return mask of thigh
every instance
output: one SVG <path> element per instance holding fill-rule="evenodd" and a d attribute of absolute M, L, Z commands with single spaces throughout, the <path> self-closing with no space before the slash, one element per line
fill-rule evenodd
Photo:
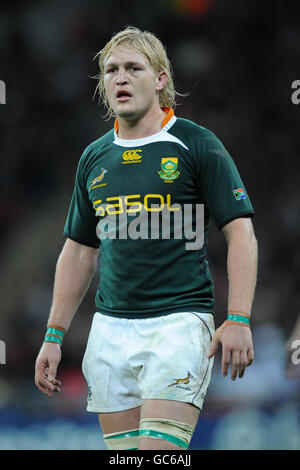
<path fill-rule="evenodd" d="M 189 425 L 195 430 L 200 413 L 200 409 L 189 403 L 156 399 L 146 399 L 148 400 L 143 400 L 141 408 L 141 419 L 152 418 L 159 418 L 167 420 L 175 421 Z M 164 450 L 184 450 L 181 446 L 175 444 L 164 439 L 154 439 L 144 438 L 140 436 L 139 439 L 139 450 L 153 450 L 157 449 Z"/>
<path fill-rule="evenodd" d="M 148 344 L 145 340 L 143 355 L 144 364 L 143 371 L 138 380 L 142 400 L 150 400 L 155 399 L 194 405 L 196 408 L 202 409 L 204 399 L 210 380 L 213 363 L 213 358 L 208 358 L 209 347 L 214 329 L 213 318 L 211 314 L 195 314 L 191 312 L 184 312 L 171 315 L 153 320 L 152 330 L 149 326 L 147 333 L 149 334 Z"/>
<path fill-rule="evenodd" d="M 105 444 L 107 449 L 112 451 L 119 450 L 138 450 L 139 421 L 140 419 L 140 406 L 135 408 L 116 412 L 104 413 L 99 413 L 98 416 Z"/>
<path fill-rule="evenodd" d="M 82 370 L 88 386 L 87 407 L 87 411 L 103 414 L 111 414 L 121 412 L 125 409 L 125 416 L 133 414 L 129 410 L 140 407 L 141 403 L 140 391 L 137 384 L 136 373 L 130 366 L 128 357 L 132 350 L 134 353 L 135 342 L 131 340 L 131 325 L 129 320 L 105 316 L 97 312 L 94 316 L 82 365 Z M 127 345 L 130 344 L 131 350 Z"/>
<path fill-rule="evenodd" d="M 139 424 L 141 411 L 141 407 L 137 407 L 132 409 L 116 412 L 104 413 L 98 413 L 98 417 L 99 421 L 103 434 L 108 434 L 117 432 L 121 432 L 139 428 Z"/>

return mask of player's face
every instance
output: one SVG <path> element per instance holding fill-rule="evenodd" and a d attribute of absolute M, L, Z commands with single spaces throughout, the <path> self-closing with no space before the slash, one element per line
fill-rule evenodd
<path fill-rule="evenodd" d="M 104 84 L 107 97 L 111 107 L 117 116 L 126 120 L 136 120 L 145 115 L 154 106 L 159 106 L 159 91 L 163 86 L 161 77 L 157 77 L 147 58 L 143 55 L 124 45 L 120 45 L 115 48 L 105 63 L 104 70 Z"/>

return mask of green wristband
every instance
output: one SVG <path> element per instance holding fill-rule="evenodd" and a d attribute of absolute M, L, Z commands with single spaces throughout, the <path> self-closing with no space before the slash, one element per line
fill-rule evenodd
<path fill-rule="evenodd" d="M 250 324 L 249 319 L 250 318 L 241 315 L 233 314 L 228 314 L 227 316 L 227 320 L 233 321 L 240 322 L 244 323 L 248 325 Z"/>
<path fill-rule="evenodd" d="M 45 335 L 44 342 L 53 342 L 61 345 L 65 333 L 58 329 L 50 327 L 49 329 L 48 327 Z"/>

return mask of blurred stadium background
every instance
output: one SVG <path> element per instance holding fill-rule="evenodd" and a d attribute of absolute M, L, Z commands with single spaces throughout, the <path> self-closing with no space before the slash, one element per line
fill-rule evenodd
<path fill-rule="evenodd" d="M 45 0 L 21 2 L 9 0 L 0 2 L 0 79 L 6 83 L 7 104 L 0 106 L 0 214 L 1 298 L 0 339 L 6 343 L 6 364 L 0 365 L 0 449 L 104 449 L 96 415 L 85 412 L 87 388 L 81 373 L 81 363 L 94 309 L 95 278 L 64 341 L 62 362 L 58 373 L 63 385 L 61 394 L 51 399 L 44 396 L 34 387 L 34 362 L 42 341 L 50 305 L 56 260 L 64 242 L 62 231 L 71 195 L 77 162 L 86 145 L 111 128 L 112 123 L 102 120 L 103 110 L 93 98 L 96 82 L 91 78 L 99 72 L 92 59 L 114 33 L 130 24 L 152 31 L 161 38 L 173 63 L 176 87 L 180 93 L 191 92 L 189 97 L 181 98 L 176 113 L 211 129 L 221 140 L 236 161 L 256 210 L 254 224 L 260 251 L 259 275 L 252 322 L 256 359 L 243 378 L 234 382 L 221 376 L 219 353 L 203 411 L 191 445 L 191 449 L 300 449 L 299 403 L 300 365 L 291 367 L 285 346 L 300 313 L 299 189 L 300 107 L 291 102 L 291 83 L 300 77 L 300 53 L 299 6 L 290 2 L 263 2 L 256 0 L 126 0 Z M 224 321 L 227 285 L 225 241 L 213 226 L 209 243 L 209 257 L 216 290 L 216 327 Z"/>

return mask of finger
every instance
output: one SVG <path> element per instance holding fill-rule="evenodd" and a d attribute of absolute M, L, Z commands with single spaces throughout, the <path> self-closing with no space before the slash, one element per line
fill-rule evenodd
<path fill-rule="evenodd" d="M 232 361 L 231 372 L 231 379 L 234 380 L 235 380 L 239 369 L 240 363 L 240 352 L 238 351 L 234 351 L 232 352 L 232 356 L 231 363 Z"/>
<path fill-rule="evenodd" d="M 55 386 L 54 385 L 51 381 L 50 382 L 46 376 L 42 377 L 41 377 L 39 381 L 39 384 L 49 391 L 53 391 Z"/>
<path fill-rule="evenodd" d="M 224 377 L 227 376 L 229 364 L 230 364 L 231 356 L 231 351 L 230 349 L 228 350 L 223 349 L 222 360 L 222 374 Z"/>
<path fill-rule="evenodd" d="M 60 381 L 56 379 L 52 380 L 48 380 L 50 379 L 46 376 L 45 375 L 44 382 L 49 389 L 55 392 L 59 392 L 60 391 L 61 383 Z"/>
<path fill-rule="evenodd" d="M 53 380 L 50 378 L 49 377 L 46 372 L 45 375 L 45 379 L 52 383 L 55 386 L 61 386 L 61 381 L 57 379 L 53 379 Z"/>
<path fill-rule="evenodd" d="M 213 357 L 216 353 L 218 349 L 219 345 L 215 343 L 213 345 L 212 343 L 209 349 L 209 352 L 207 357 L 209 358 Z"/>
<path fill-rule="evenodd" d="M 247 357 L 247 367 L 251 365 L 253 363 L 254 359 L 254 352 L 253 348 L 251 348 L 248 350 Z"/>
<path fill-rule="evenodd" d="M 43 391 L 48 387 L 48 383 L 47 381 L 44 367 L 37 367 L 35 377 L 35 383 L 38 388 L 42 391 Z"/>
<path fill-rule="evenodd" d="M 36 384 L 39 390 L 44 394 L 50 397 L 52 397 L 52 391 L 54 391 L 55 390 L 51 390 L 50 387 L 53 384 L 47 384 L 45 381 L 41 380 Z"/>
<path fill-rule="evenodd" d="M 240 361 L 238 377 L 241 378 L 243 377 L 245 370 L 246 367 L 248 362 L 247 352 L 245 351 L 241 351 L 240 356 Z"/>
<path fill-rule="evenodd" d="M 217 336 L 214 336 L 212 339 L 209 349 L 209 352 L 207 357 L 210 358 L 214 356 L 217 351 L 219 347 L 220 342 Z"/>
<path fill-rule="evenodd" d="M 57 365 L 51 364 L 50 365 L 48 371 L 48 373 L 47 380 L 53 383 L 55 382 L 56 378 L 57 369 Z"/>
<path fill-rule="evenodd" d="M 61 383 L 60 381 L 55 379 L 52 383 L 54 387 L 54 392 L 60 392 Z"/>
<path fill-rule="evenodd" d="M 52 383 L 47 380 L 47 375 L 46 377 L 45 369 L 43 366 L 39 366 L 36 370 L 35 381 L 36 385 L 40 391 L 48 396 L 52 397 L 52 391 L 54 391 L 54 387 L 55 387 Z"/>
<path fill-rule="evenodd" d="M 61 381 L 53 377 L 54 373 L 56 374 L 56 367 L 53 368 L 49 367 L 48 369 L 47 367 L 44 377 L 45 382 L 46 380 L 47 385 L 50 389 L 52 391 L 56 392 L 60 392 Z M 51 375 L 52 373 L 52 377 Z"/>

